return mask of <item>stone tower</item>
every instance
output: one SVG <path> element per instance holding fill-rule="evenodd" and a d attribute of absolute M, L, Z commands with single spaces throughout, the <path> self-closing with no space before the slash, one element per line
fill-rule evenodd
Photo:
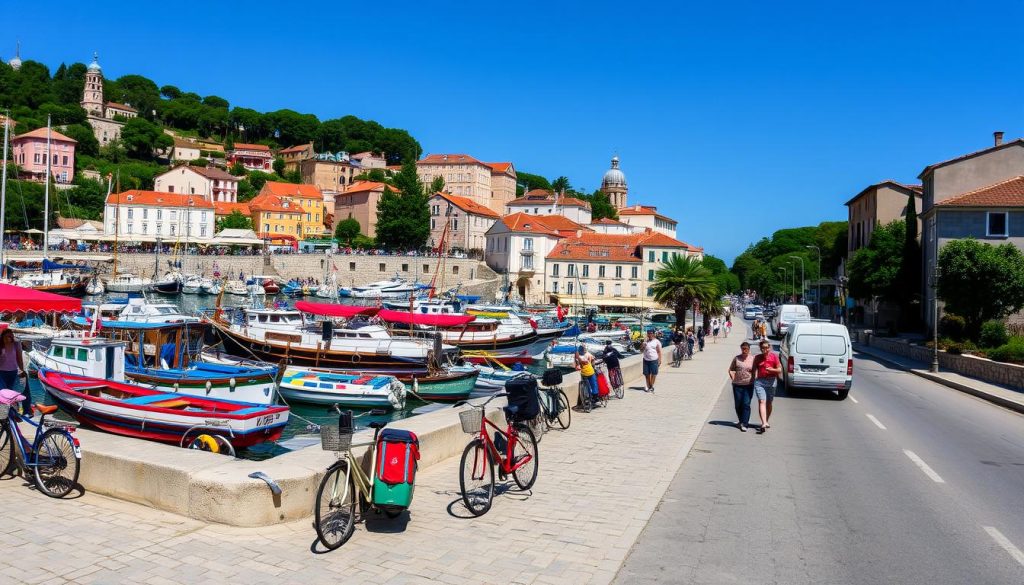
<path fill-rule="evenodd" d="M 98 56 L 95 52 L 92 63 L 88 66 L 85 78 L 83 97 L 80 105 L 85 109 L 88 115 L 100 118 L 104 117 L 103 82 L 103 77 L 101 69 L 98 63 Z"/>
<path fill-rule="evenodd" d="M 607 195 L 612 206 L 617 209 L 621 209 L 627 207 L 627 200 L 628 186 L 624 174 L 619 168 L 619 159 L 617 155 L 611 159 L 611 168 L 605 172 L 601 185 L 601 191 Z"/>

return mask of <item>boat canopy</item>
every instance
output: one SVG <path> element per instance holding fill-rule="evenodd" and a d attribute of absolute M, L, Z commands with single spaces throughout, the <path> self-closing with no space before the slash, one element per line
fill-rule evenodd
<path fill-rule="evenodd" d="M 294 303 L 295 308 L 300 311 L 316 315 L 335 317 L 350 318 L 356 316 L 371 316 L 377 313 L 379 309 L 374 307 L 334 304 L 330 303 L 317 303 L 300 300 Z"/>
<path fill-rule="evenodd" d="M 49 293 L 12 285 L 0 284 L 0 313 L 35 312 L 58 313 L 76 313 L 81 311 L 81 300 L 56 294 Z"/>
<path fill-rule="evenodd" d="M 382 309 L 376 315 L 386 321 L 395 323 L 410 324 L 437 327 L 453 327 L 467 324 L 475 320 L 476 316 L 468 315 L 432 314 L 410 313 L 406 311 L 397 311 L 386 309 Z"/>

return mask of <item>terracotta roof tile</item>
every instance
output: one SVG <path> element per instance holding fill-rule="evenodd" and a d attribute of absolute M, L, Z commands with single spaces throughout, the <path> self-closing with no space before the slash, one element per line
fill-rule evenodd
<path fill-rule="evenodd" d="M 556 237 L 564 237 L 557 231 L 547 226 L 545 222 L 538 216 L 521 213 L 515 213 L 501 217 L 501 220 L 510 231 L 517 232 L 525 232 Z"/>
<path fill-rule="evenodd" d="M 502 174 L 508 172 L 512 167 L 512 162 L 499 162 L 497 163 L 485 163 L 492 169 L 492 173 Z"/>
<path fill-rule="evenodd" d="M 111 101 L 106 102 L 106 107 L 126 111 L 138 113 L 138 110 L 131 106 Z"/>
<path fill-rule="evenodd" d="M 476 164 L 486 166 L 490 166 L 485 163 L 469 155 L 463 154 L 430 154 L 417 162 L 417 164 Z"/>
<path fill-rule="evenodd" d="M 189 166 L 189 169 L 209 179 L 238 182 L 239 178 L 223 170 L 216 167 L 209 167 Z"/>
<path fill-rule="evenodd" d="M 247 216 L 251 215 L 251 211 L 249 203 L 214 202 L 215 215 L 220 216 L 232 214 L 235 210 L 243 215 Z"/>
<path fill-rule="evenodd" d="M 279 154 L 286 154 L 297 153 L 305 151 L 308 149 L 311 150 L 312 148 L 310 144 L 304 144 L 300 145 L 297 145 L 286 148 L 279 151 Z"/>
<path fill-rule="evenodd" d="M 560 242 L 546 258 L 553 260 L 563 259 L 584 260 L 595 262 L 642 262 L 642 248 L 647 247 L 677 247 L 697 251 L 693 247 L 658 232 L 649 229 L 644 232 L 631 234 L 608 234 L 593 232 L 585 232 L 575 237 L 570 237 Z"/>
<path fill-rule="evenodd" d="M 984 207 L 989 208 L 1012 207 L 1024 207 L 1024 176 L 1018 176 L 1007 180 L 956 196 L 934 204 L 941 207 Z"/>
<path fill-rule="evenodd" d="M 11 139 L 12 143 L 21 139 L 28 138 L 41 138 L 45 139 L 47 135 L 47 129 L 42 127 L 23 134 L 15 136 Z M 77 141 L 52 129 L 50 131 L 51 141 L 62 141 L 74 143 L 77 143 Z"/>
<path fill-rule="evenodd" d="M 270 154 L 270 147 L 266 145 L 258 144 L 239 143 L 235 143 L 234 146 L 233 151 L 244 150 L 265 151 L 266 154 Z"/>
<path fill-rule="evenodd" d="M 249 202 L 251 211 L 256 211 L 286 213 L 307 213 L 299 204 L 290 203 L 286 198 L 268 192 L 259 194 Z"/>
<path fill-rule="evenodd" d="M 466 197 L 452 195 L 447 193 L 439 192 L 433 196 L 442 198 L 459 208 L 468 213 L 492 218 L 496 218 L 500 217 L 498 213 Z"/>
<path fill-rule="evenodd" d="M 268 193 L 283 197 L 290 197 L 306 199 L 313 199 L 322 200 L 323 196 L 322 192 L 316 185 L 287 183 L 271 181 L 267 181 L 259 193 Z"/>
<path fill-rule="evenodd" d="M 629 225 L 619 221 L 609 218 L 601 218 L 591 222 L 592 224 L 603 225 L 612 225 L 629 227 Z"/>
<path fill-rule="evenodd" d="M 637 216 L 652 215 L 660 219 L 676 224 L 675 220 L 657 212 L 657 208 L 653 206 L 635 205 L 618 210 L 618 214 L 620 217 L 625 216 Z"/>
<path fill-rule="evenodd" d="M 213 208 L 213 203 L 199 195 L 181 194 L 139 190 L 129 190 L 118 194 L 113 192 L 106 199 L 107 204 L 158 206 L 165 207 L 176 207 Z"/>
<path fill-rule="evenodd" d="M 346 188 L 344 192 L 345 194 L 358 192 L 383 190 L 385 187 L 389 187 L 386 183 L 371 181 L 355 181 Z M 393 192 L 399 192 L 396 188 L 390 187 Z"/>
<path fill-rule="evenodd" d="M 523 196 L 508 202 L 506 206 L 528 206 L 532 205 L 543 206 L 550 206 L 555 204 L 555 200 L 552 194 L 543 190 L 535 190 Z M 589 209 L 592 207 L 589 202 L 573 197 L 558 197 L 557 202 L 558 206 L 573 206 Z M 531 194 L 536 191 L 539 191 L 544 194 Z"/>

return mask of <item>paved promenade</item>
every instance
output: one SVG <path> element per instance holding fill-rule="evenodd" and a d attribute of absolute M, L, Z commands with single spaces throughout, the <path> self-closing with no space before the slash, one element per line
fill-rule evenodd
<path fill-rule="evenodd" d="M 249 529 L 212 525 L 89 493 L 73 501 L 50 500 L 26 486 L 20 479 L 0 481 L 0 514 L 9 521 L 0 536 L 5 553 L 0 561 L 0 581 L 31 583 L 318 583 L 341 577 L 348 583 L 545 584 L 610 583 L 659 503 L 702 428 L 726 382 L 725 367 L 742 336 L 738 327 L 731 338 L 712 345 L 678 369 L 663 364 L 655 394 L 644 393 L 639 379 L 628 385 L 625 398 L 589 414 L 574 413 L 570 430 L 549 432 L 540 443 L 539 478 L 531 494 L 509 491 L 497 496 L 489 514 L 471 520 L 458 494 L 458 458 L 451 458 L 418 474 L 416 494 L 407 522 L 378 519 L 357 526 L 354 536 L 342 549 L 324 554 L 311 552 L 316 536 L 309 520 L 276 527 Z"/>

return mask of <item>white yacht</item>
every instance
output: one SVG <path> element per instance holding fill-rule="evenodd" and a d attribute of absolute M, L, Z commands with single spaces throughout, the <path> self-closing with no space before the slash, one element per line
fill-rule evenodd
<path fill-rule="evenodd" d="M 129 273 L 120 273 L 112 278 L 106 280 L 106 291 L 114 293 L 119 293 L 142 292 L 148 290 L 152 284 L 152 279 L 140 277 Z"/>
<path fill-rule="evenodd" d="M 181 292 L 184 294 L 200 294 L 202 290 L 203 279 L 198 276 L 193 275 L 186 278 L 183 283 Z"/>
<path fill-rule="evenodd" d="M 409 283 L 403 279 L 396 276 L 395 278 L 389 280 L 376 282 L 365 285 L 340 290 L 342 296 L 349 296 L 355 298 L 405 298 L 416 292 L 420 288 L 415 284 Z"/>

